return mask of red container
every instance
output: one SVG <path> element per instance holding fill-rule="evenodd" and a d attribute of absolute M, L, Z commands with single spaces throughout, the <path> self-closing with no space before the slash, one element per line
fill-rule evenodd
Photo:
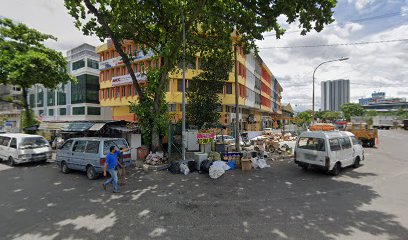
<path fill-rule="evenodd" d="M 146 156 L 147 157 L 149 150 L 150 149 L 146 146 L 141 146 L 137 148 L 137 159 L 140 160 L 145 160 Z"/>

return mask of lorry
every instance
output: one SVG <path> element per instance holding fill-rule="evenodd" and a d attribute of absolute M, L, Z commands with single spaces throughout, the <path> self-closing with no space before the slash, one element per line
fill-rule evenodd
<path fill-rule="evenodd" d="M 377 129 L 386 129 L 388 130 L 394 126 L 394 124 L 395 118 L 392 116 L 376 116 L 372 118 L 372 122 L 373 122 L 372 126 Z"/>
<path fill-rule="evenodd" d="M 367 123 L 363 122 L 356 122 L 354 123 L 348 123 L 345 130 L 350 132 L 354 134 L 356 138 L 360 140 L 362 142 L 363 146 L 375 147 L 376 141 L 378 137 L 378 130 L 374 128 L 370 128 Z"/>

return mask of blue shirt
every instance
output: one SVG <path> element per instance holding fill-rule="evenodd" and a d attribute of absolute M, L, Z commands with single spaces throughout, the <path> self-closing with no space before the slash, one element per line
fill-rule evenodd
<path fill-rule="evenodd" d="M 120 153 L 121 152 L 117 151 L 116 152 L 112 154 L 112 153 L 107 154 L 106 158 L 107 170 L 110 170 L 115 168 L 118 164 L 117 158 Z"/>

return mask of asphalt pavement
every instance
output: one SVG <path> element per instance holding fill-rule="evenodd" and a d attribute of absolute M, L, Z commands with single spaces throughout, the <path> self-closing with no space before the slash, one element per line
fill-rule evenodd
<path fill-rule="evenodd" d="M 54 163 L 40 164 L 30 164 L 13 167 L 0 164 L 0 239 L 39 239 L 43 240 L 82 239 L 314 239 L 324 240 L 333 239 L 408 239 L 408 131 L 385 130 L 380 132 L 380 145 L 376 148 L 365 148 L 366 158 L 359 169 L 347 168 L 338 176 L 334 177 L 315 170 L 303 171 L 290 160 L 285 160 L 273 162 L 271 168 L 249 172 L 237 170 L 229 171 L 219 179 L 213 180 L 205 174 L 174 175 L 165 171 L 157 172 L 147 172 L 132 170 L 128 176 L 128 184 L 120 189 L 120 195 L 103 191 L 101 185 L 104 179 L 88 180 L 84 173 L 75 172 L 68 174 L 61 173 Z"/>

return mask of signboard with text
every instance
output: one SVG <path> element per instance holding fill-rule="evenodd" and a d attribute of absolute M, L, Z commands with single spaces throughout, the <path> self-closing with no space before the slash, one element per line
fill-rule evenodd
<path fill-rule="evenodd" d="M 130 74 L 126 74 L 128 75 L 117 76 L 112 78 L 112 86 L 116 86 L 127 85 L 133 84 L 132 78 L 131 78 Z M 146 75 L 142 73 L 137 72 L 135 73 L 137 81 L 146 81 L 147 77 Z"/>

